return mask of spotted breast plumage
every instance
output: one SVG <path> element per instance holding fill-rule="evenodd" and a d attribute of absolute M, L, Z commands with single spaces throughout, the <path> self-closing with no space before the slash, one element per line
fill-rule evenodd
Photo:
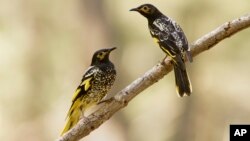
<path fill-rule="evenodd" d="M 73 96 L 72 100 L 72 104 L 67 115 L 67 122 L 61 134 L 62 135 L 73 127 L 81 118 L 85 118 L 84 115 L 84 111 L 91 106 L 96 104 L 102 100 L 107 94 L 107 93 L 111 88 L 111 87 L 114 83 L 116 76 L 116 72 L 115 68 L 113 64 L 109 59 L 109 55 L 111 51 L 112 51 L 117 48 L 110 48 L 108 49 L 102 49 L 95 52 L 92 58 L 92 62 L 91 65 L 86 71 L 82 79 L 80 84 L 76 90 Z"/>
<path fill-rule="evenodd" d="M 187 57 L 187 59 L 192 63 L 192 59 L 188 42 L 184 33 L 180 26 L 173 20 L 170 18 L 161 13 L 156 7 L 151 4 L 144 4 L 136 8 L 131 9 L 130 11 L 136 11 L 140 13 L 142 15 L 147 18 L 148 22 L 148 27 L 151 35 L 154 39 L 159 45 L 159 46 L 166 54 L 172 58 L 172 60 L 174 68 L 176 84 L 176 88 L 177 92 L 181 97 L 184 95 L 190 95 L 192 91 L 191 83 L 187 74 L 187 73 L 184 61 L 185 53 Z"/>

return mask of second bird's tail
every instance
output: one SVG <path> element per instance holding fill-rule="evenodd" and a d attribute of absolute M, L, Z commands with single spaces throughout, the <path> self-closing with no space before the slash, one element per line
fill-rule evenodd
<path fill-rule="evenodd" d="M 185 66 L 184 62 L 182 61 L 178 61 L 176 65 L 176 63 L 174 63 L 174 69 L 176 85 L 176 90 L 177 92 L 180 96 L 181 97 L 185 95 L 190 96 L 192 91 L 192 88 L 191 83 L 188 76 Z M 181 65 L 178 65 L 179 64 Z"/>

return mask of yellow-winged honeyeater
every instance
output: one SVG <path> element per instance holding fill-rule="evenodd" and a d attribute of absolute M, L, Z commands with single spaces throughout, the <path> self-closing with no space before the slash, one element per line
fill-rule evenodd
<path fill-rule="evenodd" d="M 136 11 L 138 12 L 146 18 L 147 18 L 148 22 L 148 27 L 151 35 L 159 45 L 162 50 L 166 53 L 166 55 L 171 57 L 174 68 L 175 77 L 176 85 L 176 90 L 178 94 L 182 97 L 184 95 L 190 95 L 192 91 L 192 87 L 186 69 L 184 59 L 185 53 L 187 57 L 187 59 L 191 62 L 192 62 L 192 58 L 190 53 L 190 49 L 188 43 L 188 42 L 184 33 L 180 26 L 173 20 L 163 14 L 154 6 L 150 4 L 144 4 L 136 8 L 131 9 L 130 11 Z"/>
<path fill-rule="evenodd" d="M 82 118 L 84 118 L 84 111 L 91 106 L 95 105 L 96 104 L 102 100 L 107 94 L 114 82 L 116 77 L 116 72 L 115 68 L 113 64 L 109 59 L 110 52 L 117 48 L 113 47 L 115 48 L 102 49 L 95 52 L 92 58 L 91 66 L 86 70 L 85 74 L 84 74 L 80 84 L 73 95 L 72 104 L 68 112 L 67 117 L 67 122 L 61 134 L 62 135 L 73 127 Z"/>

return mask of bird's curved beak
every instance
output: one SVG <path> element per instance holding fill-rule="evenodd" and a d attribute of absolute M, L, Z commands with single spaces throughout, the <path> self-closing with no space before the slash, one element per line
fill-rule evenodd
<path fill-rule="evenodd" d="M 139 11 L 139 9 L 137 8 L 133 8 L 128 11 Z"/>
<path fill-rule="evenodd" d="M 112 47 L 114 48 L 110 48 L 109 51 L 110 52 L 116 49 L 116 47 Z"/>

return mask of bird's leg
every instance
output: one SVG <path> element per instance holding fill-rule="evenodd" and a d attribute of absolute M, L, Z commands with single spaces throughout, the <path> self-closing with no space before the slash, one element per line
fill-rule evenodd
<path fill-rule="evenodd" d="M 104 103 L 106 103 L 107 101 L 107 103 L 115 99 L 112 97 L 111 98 L 103 100 L 102 100 L 96 104 L 98 105 Z"/>
<path fill-rule="evenodd" d="M 84 123 L 90 122 L 89 121 L 89 117 L 88 119 L 85 115 L 84 117 L 84 113 L 82 113 L 80 117 L 80 119 L 84 121 Z"/>
<path fill-rule="evenodd" d="M 84 114 L 85 110 L 82 106 L 80 107 L 81 111 L 80 119 L 82 119 L 87 122 L 89 120 Z"/>
<path fill-rule="evenodd" d="M 175 63 L 174 58 L 177 56 L 170 56 L 171 59 L 168 59 L 172 61 L 171 62 L 173 65 Z M 166 60 L 168 56 L 167 54 L 161 62 L 162 65 L 165 64 L 165 60 Z"/>
<path fill-rule="evenodd" d="M 166 55 L 163 59 L 163 61 L 162 59 L 163 63 L 168 56 Z"/>

